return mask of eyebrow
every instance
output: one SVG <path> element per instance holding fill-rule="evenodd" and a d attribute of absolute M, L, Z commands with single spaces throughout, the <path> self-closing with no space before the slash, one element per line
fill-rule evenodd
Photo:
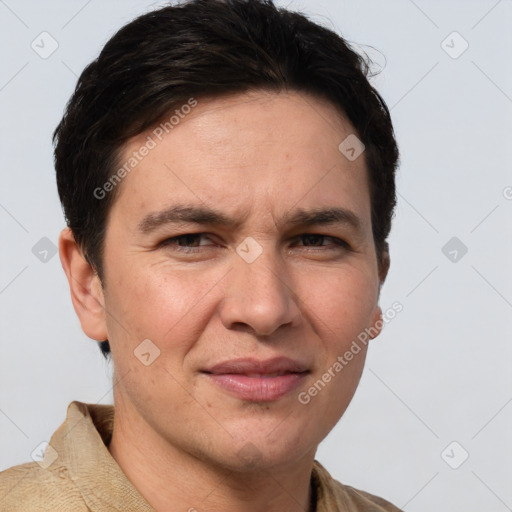
<path fill-rule="evenodd" d="M 144 217 L 138 226 L 138 230 L 145 235 L 165 225 L 185 223 L 216 226 L 232 229 L 239 227 L 242 223 L 242 219 L 232 218 L 219 211 L 203 206 L 177 205 L 158 212 L 153 212 Z M 347 225 L 359 231 L 362 224 L 360 219 L 353 211 L 340 207 L 326 207 L 328 208 L 298 209 L 279 220 L 276 225 L 307 226 L 341 224 Z"/>

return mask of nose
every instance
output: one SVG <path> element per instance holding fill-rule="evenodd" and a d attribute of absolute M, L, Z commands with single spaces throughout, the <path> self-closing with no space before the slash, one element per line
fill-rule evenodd
<path fill-rule="evenodd" d="M 267 248 L 254 262 L 248 263 L 234 253 L 234 263 L 226 277 L 228 281 L 225 290 L 225 296 L 220 306 L 220 315 L 223 325 L 228 329 L 240 329 L 251 330 L 255 335 L 264 336 L 269 336 L 283 326 L 297 327 L 302 318 L 296 294 L 284 268 L 284 262 Z"/>

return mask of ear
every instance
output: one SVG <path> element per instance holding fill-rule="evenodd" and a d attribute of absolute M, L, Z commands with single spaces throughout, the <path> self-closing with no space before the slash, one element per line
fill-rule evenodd
<path fill-rule="evenodd" d="M 86 260 L 76 242 L 70 228 L 65 228 L 61 233 L 59 239 L 59 254 L 63 268 L 68 280 L 73 305 L 81 324 L 82 329 L 87 336 L 97 341 L 103 341 L 108 339 L 106 324 L 106 318 L 104 306 L 105 302 L 101 282 L 96 272 Z"/>
<path fill-rule="evenodd" d="M 370 339 L 376 338 L 380 333 L 384 324 L 382 311 L 379 305 L 376 306 L 372 315 L 371 325 L 369 329 L 370 335 Z M 379 264 L 379 292 L 385 280 L 389 270 L 390 264 L 390 258 L 389 253 L 388 244 L 389 243 L 385 242 L 385 247 L 382 253 Z"/>
<path fill-rule="evenodd" d="M 384 323 L 383 318 L 382 311 L 379 305 L 376 305 L 372 317 L 371 324 L 367 332 L 369 333 L 370 339 L 376 338 L 380 333 L 382 329 Z"/>
<path fill-rule="evenodd" d="M 389 247 L 388 242 L 385 242 L 383 251 L 382 251 L 379 264 L 379 275 L 380 286 L 381 288 L 387 276 L 390 266 L 390 260 Z"/>

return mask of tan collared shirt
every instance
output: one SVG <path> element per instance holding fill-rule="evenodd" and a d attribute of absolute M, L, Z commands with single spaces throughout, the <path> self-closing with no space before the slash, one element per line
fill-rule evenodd
<path fill-rule="evenodd" d="M 18 465 L 0 473 L 0 512 L 7 512 L 133 512 L 149 512 L 154 510 L 127 478 L 107 448 L 112 435 L 114 416 L 114 407 L 110 405 L 88 404 L 75 401 L 68 406 L 66 421 L 54 432 L 42 461 Z M 401 512 L 397 507 L 382 499 L 336 481 L 318 461 L 314 461 L 311 481 L 317 512 Z"/>

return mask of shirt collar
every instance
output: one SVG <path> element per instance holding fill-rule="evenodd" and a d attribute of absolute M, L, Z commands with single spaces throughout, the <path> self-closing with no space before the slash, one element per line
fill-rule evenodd
<path fill-rule="evenodd" d="M 140 512 L 154 512 L 154 510 L 128 479 L 107 448 L 111 440 L 114 421 L 114 406 L 101 404 L 88 404 L 73 400 L 68 406 L 66 421 L 56 430 L 49 444 L 57 451 L 59 462 L 59 471 L 66 472 L 81 492 L 88 506 L 93 510 L 136 510 Z M 338 510 L 339 501 L 341 497 L 332 483 L 335 482 L 325 468 L 315 459 L 313 466 L 311 479 L 312 493 L 312 500 L 316 502 L 315 512 L 330 512 Z"/>
<path fill-rule="evenodd" d="M 87 505 L 94 511 L 109 510 L 136 510 L 142 512 L 154 512 L 154 510 L 130 482 L 108 450 L 113 428 L 114 414 L 114 409 L 113 405 L 93 404 L 87 404 L 73 400 L 68 407 L 66 421 L 60 426 L 51 439 L 50 443 L 57 452 L 59 460 L 59 466 L 63 466 L 71 479 L 81 492 Z"/>

